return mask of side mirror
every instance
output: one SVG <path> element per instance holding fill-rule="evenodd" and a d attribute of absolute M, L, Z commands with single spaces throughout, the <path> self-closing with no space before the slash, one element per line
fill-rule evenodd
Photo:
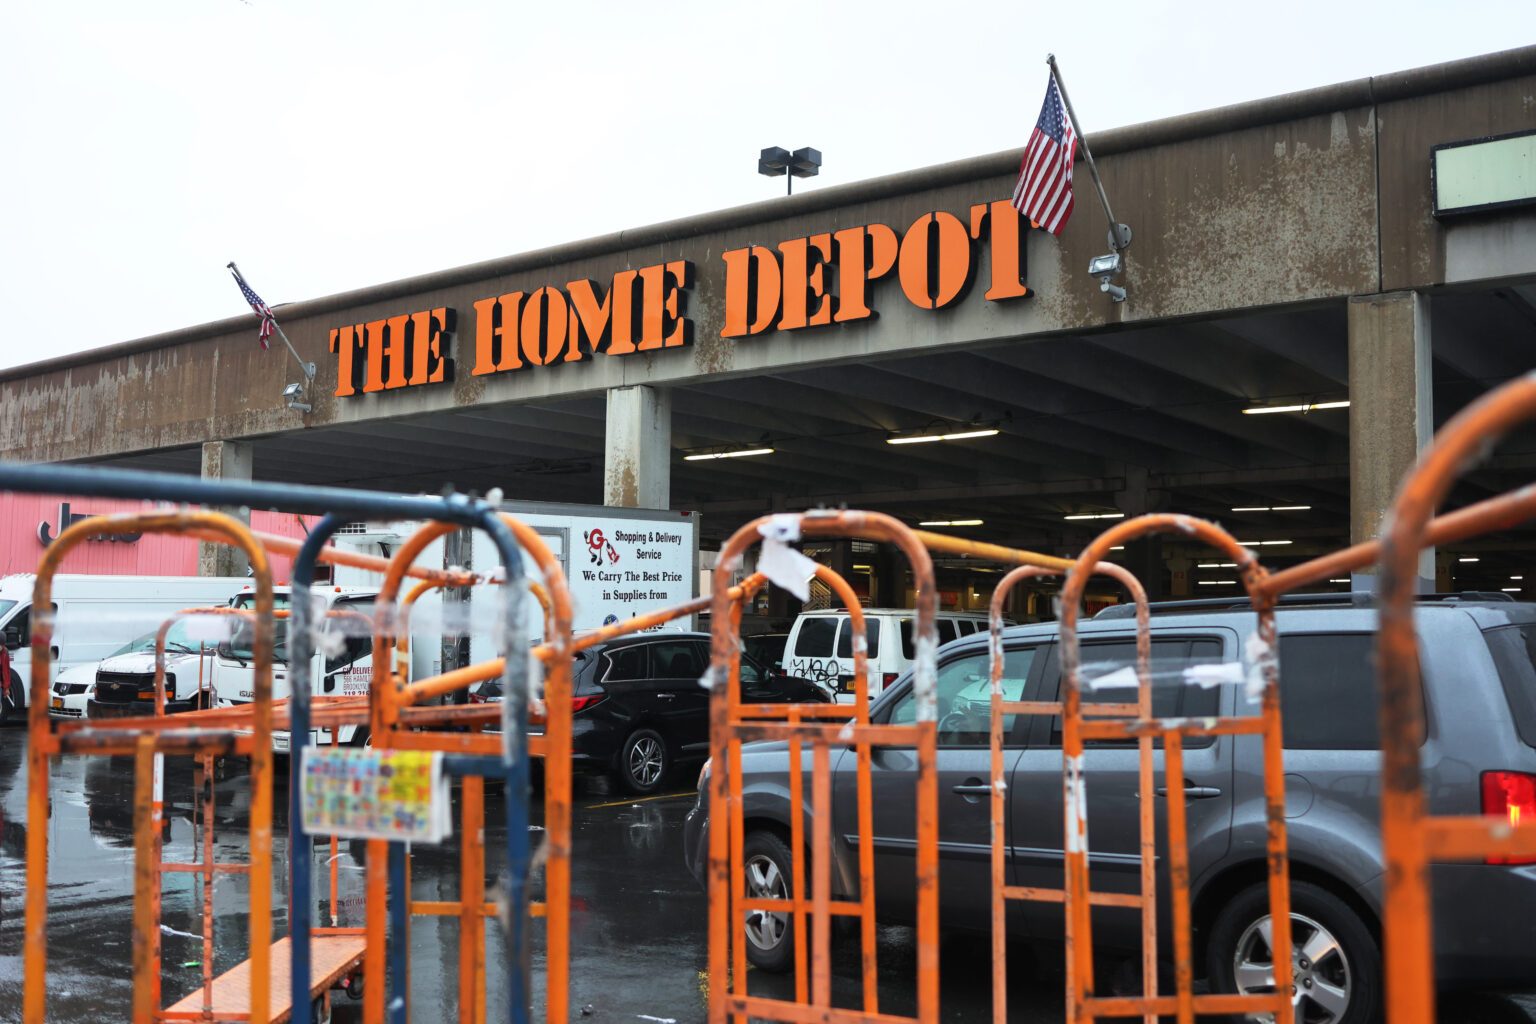
<path fill-rule="evenodd" d="M 19 627 L 13 626 L 9 626 L 5 628 L 3 635 L 3 643 L 6 648 L 14 651 L 20 647 L 22 642 Z"/>

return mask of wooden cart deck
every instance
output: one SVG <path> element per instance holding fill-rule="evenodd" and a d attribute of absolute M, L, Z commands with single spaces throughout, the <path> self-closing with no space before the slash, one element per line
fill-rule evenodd
<path fill-rule="evenodd" d="M 311 995 L 319 994 L 347 975 L 362 962 L 366 946 L 365 938 L 360 929 L 358 934 L 315 934 L 311 936 Z M 247 960 L 214 979 L 212 990 L 212 1012 L 215 1019 L 231 1014 L 249 1013 L 251 961 Z M 290 940 L 285 937 L 272 944 L 270 951 L 270 1024 L 287 1021 L 291 1014 L 290 969 Z M 165 1016 L 189 1014 L 200 1017 L 203 1004 L 203 989 L 199 988 L 164 1011 Z"/>

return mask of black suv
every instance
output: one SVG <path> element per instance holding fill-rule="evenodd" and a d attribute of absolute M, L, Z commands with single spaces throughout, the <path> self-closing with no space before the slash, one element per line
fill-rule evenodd
<path fill-rule="evenodd" d="M 1354 1024 L 1375 1018 L 1381 1006 L 1380 943 L 1382 898 L 1378 716 L 1373 660 L 1377 617 L 1367 594 L 1286 599 L 1277 614 L 1294 938 L 1298 980 L 1296 1019 L 1314 1024 Z M 1433 814 L 1536 815 L 1536 606 L 1479 595 L 1422 600 L 1416 610 L 1427 726 L 1421 749 L 1426 799 Z M 1187 739 L 1183 764 L 1196 950 L 1213 991 L 1258 993 L 1270 985 L 1261 740 L 1256 735 Z M 937 675 L 941 926 L 990 929 L 989 801 L 975 791 L 989 779 L 987 637 L 979 634 L 941 648 Z M 1536 864 L 1489 861 L 1432 866 L 1435 974 L 1442 987 L 1529 988 L 1536 975 Z M 1200 686 L 1196 664 L 1241 664 L 1257 618 L 1247 607 L 1191 602 L 1153 607 L 1154 713 L 1160 717 L 1258 714 L 1242 685 Z M 1063 884 L 1061 719 L 1010 715 L 1005 722 L 1007 885 L 1060 889 Z M 1088 742 L 1084 756 L 1093 889 L 1134 894 L 1139 888 L 1137 749 L 1132 741 Z M 752 743 L 742 748 L 742 789 L 749 885 L 754 896 L 786 896 L 791 872 L 788 822 L 809 810 L 789 807 L 785 743 Z M 914 914 L 914 760 L 911 750 L 886 747 L 872 758 L 877 914 L 898 922 Z M 1004 699 L 1056 701 L 1061 679 L 1057 624 L 1010 627 L 1004 634 Z M 1116 605 L 1080 627 L 1085 702 L 1134 699 L 1107 677 L 1135 661 L 1133 608 Z M 832 751 L 832 884 L 836 896 L 857 887 L 856 754 Z M 792 961 L 792 931 L 771 913 L 747 922 L 748 958 L 761 967 L 784 969 Z M 1060 904 L 1009 901 L 1009 932 L 1060 948 L 1064 919 Z M 1095 943 L 1128 951 L 1139 947 L 1139 918 L 1133 910 L 1098 906 L 1093 912 Z M 686 863 L 702 884 L 707 861 L 708 789 L 703 785 L 685 827 Z M 878 723 L 916 720 L 910 673 L 880 696 L 869 716 Z M 1166 867 L 1165 799 L 1161 787 L 1156 798 L 1160 871 Z M 1159 926 L 1169 922 L 1166 876 L 1159 881 Z"/>
<path fill-rule="evenodd" d="M 643 794 L 658 792 L 673 764 L 707 757 L 709 744 L 709 692 L 699 684 L 709 663 L 709 635 L 691 632 L 664 632 L 615 638 L 576 653 L 573 666 L 572 754 L 575 770 L 610 774 L 629 792 Z M 741 700 L 752 703 L 829 702 L 830 693 L 810 681 L 774 673 L 744 654 L 741 666 Z M 500 699 L 499 682 L 485 682 L 474 697 L 481 700 Z"/>

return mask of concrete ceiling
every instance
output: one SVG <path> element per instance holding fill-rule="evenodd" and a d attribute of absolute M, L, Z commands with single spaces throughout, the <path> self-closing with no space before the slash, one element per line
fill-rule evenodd
<path fill-rule="evenodd" d="M 956 353 L 899 358 L 705 383 L 673 389 L 672 506 L 702 512 L 706 547 L 763 511 L 842 505 L 880 510 L 909 521 L 981 518 L 985 525 L 952 532 L 1052 553 L 1075 553 L 1103 523 L 1067 521 L 1066 514 L 1136 508 L 1143 487 L 1153 507 L 1219 519 L 1244 540 L 1287 539 L 1294 543 L 1264 551 L 1265 562 L 1279 567 L 1348 543 L 1348 410 L 1245 417 L 1245 406 L 1346 398 L 1348 377 L 1345 305 L 1334 303 L 1289 311 L 1008 343 Z M 485 407 L 361 427 L 316 428 L 254 439 L 255 475 L 261 478 L 407 492 L 501 488 L 514 499 L 601 503 L 605 400 L 596 396 L 541 405 Z M 1436 426 L 1489 387 L 1536 366 L 1536 286 L 1435 294 L 1431 305 Z M 1536 587 L 1536 547 L 1525 534 L 1507 534 L 1462 546 L 1490 552 L 1480 563 L 1458 563 L 1457 587 L 1495 589 L 1528 568 Z M 1536 464 L 1536 435 L 1508 438 L 1494 459 L 1462 482 L 1453 506 L 1527 483 Z M 913 446 L 887 445 L 890 434 L 972 422 L 997 426 L 997 437 Z M 113 460 L 115 466 L 198 473 L 199 451 L 188 448 Z M 688 451 L 762 445 L 776 449 L 769 457 L 684 462 Z M 1308 505 L 1294 512 L 1233 513 L 1234 507 Z"/>

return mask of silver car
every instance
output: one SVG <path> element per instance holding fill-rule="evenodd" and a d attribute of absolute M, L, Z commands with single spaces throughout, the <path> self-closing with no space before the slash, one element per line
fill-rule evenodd
<path fill-rule="evenodd" d="M 1376 620 L 1367 594 L 1288 598 L 1278 613 L 1295 961 L 1298 965 L 1297 1020 L 1313 1024 L 1353 1024 L 1378 1017 L 1382 1003 L 1380 941 L 1382 895 L 1377 708 L 1372 661 Z M 1501 594 L 1423 600 L 1417 611 L 1428 727 L 1422 750 L 1426 796 L 1431 814 L 1536 815 L 1536 606 L 1500 600 Z M 1184 770 L 1196 952 L 1213 992 L 1264 992 L 1273 984 L 1268 934 L 1261 740 L 1256 735 L 1186 739 Z M 939 672 L 940 923 L 945 928 L 990 929 L 988 654 L 984 635 L 942 647 Z M 1446 987 L 1529 988 L 1536 984 L 1536 864 L 1445 864 L 1432 867 L 1437 981 Z M 1194 686 L 1185 670 L 1200 663 L 1239 663 L 1257 617 L 1245 605 L 1203 601 L 1156 605 L 1153 621 L 1154 712 L 1158 715 L 1257 715 L 1241 685 Z M 1006 732 L 1008 885 L 1059 888 L 1063 886 L 1060 719 L 1009 715 Z M 1095 742 L 1086 751 L 1092 884 L 1095 891 L 1139 891 L 1138 757 L 1132 742 Z M 911 749 L 877 748 L 873 757 L 876 905 L 882 921 L 910 921 L 914 915 L 915 760 Z M 786 745 L 760 742 L 742 748 L 747 883 L 757 896 L 788 896 L 790 874 Z M 1118 606 L 1081 625 L 1086 700 L 1134 700 L 1107 677 L 1134 662 L 1134 623 L 1130 606 Z M 1005 632 L 1005 699 L 1056 700 L 1060 683 L 1056 624 L 1013 627 Z M 833 749 L 833 894 L 857 891 L 856 754 Z M 793 961 L 793 937 L 782 915 L 765 914 L 747 922 L 748 956 L 759 967 L 785 970 Z M 1064 928 L 1061 904 L 1009 901 L 1011 935 L 1059 947 Z M 1099 906 L 1093 913 L 1095 943 L 1113 951 L 1139 947 L 1137 911 Z M 698 802 L 686 820 L 685 847 L 689 869 L 703 883 L 707 864 L 707 788 L 701 780 Z M 914 704 L 909 675 L 888 689 L 870 711 L 875 722 L 912 721 Z M 1161 868 L 1166 804 L 1160 785 L 1157 808 Z M 1160 925 L 1168 922 L 1166 871 L 1160 877 Z"/>

